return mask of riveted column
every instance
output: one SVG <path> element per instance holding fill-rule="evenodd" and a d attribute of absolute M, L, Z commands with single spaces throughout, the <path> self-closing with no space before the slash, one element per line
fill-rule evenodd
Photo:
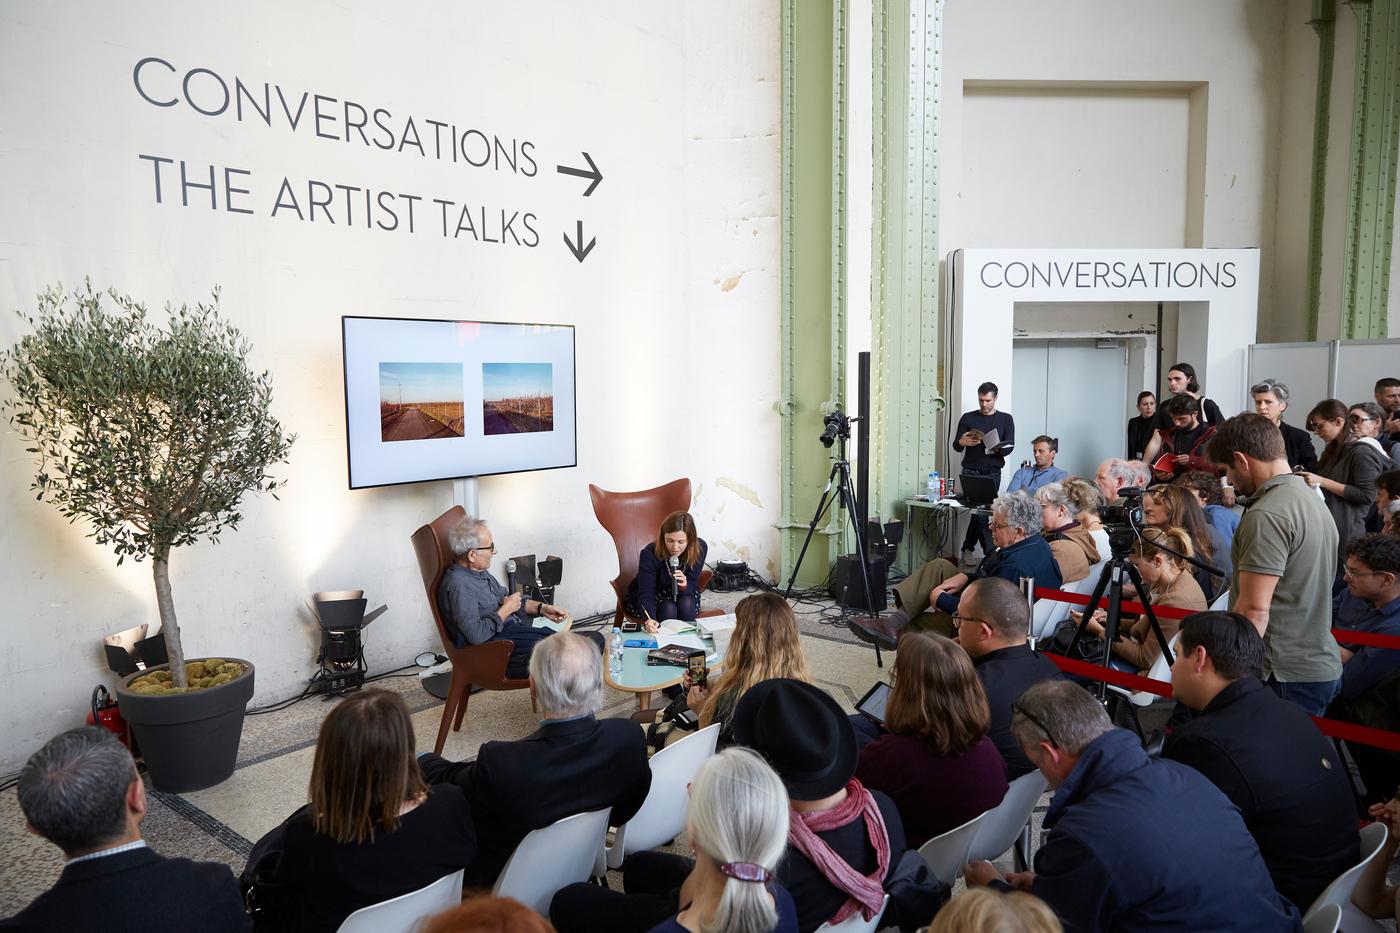
<path fill-rule="evenodd" d="M 938 109 L 942 89 L 940 68 L 942 0 L 877 0 L 874 7 L 874 133 L 872 263 L 872 511 L 898 515 L 897 502 L 934 465 L 937 448 L 936 415 L 944 403 L 938 392 Z"/>
<path fill-rule="evenodd" d="M 1350 0 L 1349 5 L 1357 19 L 1357 48 L 1351 148 L 1351 158 L 1342 299 L 1342 337 L 1349 339 L 1384 338 L 1387 334 L 1386 314 L 1395 214 L 1397 163 L 1400 159 L 1400 0 Z"/>
<path fill-rule="evenodd" d="M 782 575 L 785 579 L 792 571 L 826 483 L 832 462 L 819 442 L 823 414 L 843 395 L 846 339 L 845 278 L 845 117 L 847 0 L 784 0 L 782 8 L 783 121 L 782 136 L 782 327 L 781 398 L 777 405 L 781 417 Z M 799 585 L 813 585 L 826 579 L 846 516 L 833 505 L 820 525 L 803 563 Z"/>

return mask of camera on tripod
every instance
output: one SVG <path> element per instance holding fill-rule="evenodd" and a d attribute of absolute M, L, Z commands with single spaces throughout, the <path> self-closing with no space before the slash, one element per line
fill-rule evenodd
<path fill-rule="evenodd" d="M 843 410 L 838 407 L 832 412 L 825 415 L 823 419 L 824 429 L 819 438 L 824 447 L 831 448 L 837 439 L 849 440 L 851 433 L 851 424 L 853 419 L 849 418 Z"/>
<path fill-rule="evenodd" d="M 1124 487 L 1119 492 L 1123 504 L 1099 506 L 1097 512 L 1108 534 L 1111 552 L 1116 555 L 1129 553 L 1138 535 L 1138 530 L 1144 526 L 1145 522 L 1142 506 L 1143 489 L 1136 487 Z"/>

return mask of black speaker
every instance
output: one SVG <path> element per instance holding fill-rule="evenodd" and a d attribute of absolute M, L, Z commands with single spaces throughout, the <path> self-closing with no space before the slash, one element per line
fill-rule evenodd
<path fill-rule="evenodd" d="M 883 611 L 887 605 L 887 595 L 886 588 L 888 559 L 882 556 L 872 557 L 868 565 L 868 573 L 872 587 L 875 591 L 873 603 L 867 603 L 864 590 L 864 585 L 858 556 L 853 554 L 838 556 L 830 592 L 831 596 L 838 604 L 851 608 L 866 609 L 876 612 Z"/>

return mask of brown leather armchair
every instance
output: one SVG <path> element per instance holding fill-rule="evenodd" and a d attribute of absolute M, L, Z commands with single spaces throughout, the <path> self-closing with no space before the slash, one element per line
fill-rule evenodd
<path fill-rule="evenodd" d="M 610 582 L 618 598 L 613 625 L 619 624 L 626 618 L 625 599 L 628 588 L 637 574 L 639 553 L 645 545 L 654 543 L 662 521 L 673 511 L 689 511 L 692 495 L 691 481 L 687 478 L 681 478 L 655 488 L 633 492 L 611 492 L 590 483 L 589 490 L 596 517 L 612 537 L 617 551 L 619 574 Z M 712 576 L 710 570 L 703 570 L 700 577 L 700 591 L 704 591 Z"/>
<path fill-rule="evenodd" d="M 505 640 L 458 648 L 446 628 L 438 607 L 437 590 L 445 571 L 454 559 L 448 540 L 448 533 L 466 516 L 462 506 L 455 506 L 412 534 L 412 540 L 423 579 L 428 603 L 445 652 L 452 663 L 451 681 L 434 750 L 440 754 L 444 746 L 450 722 L 454 731 L 460 731 L 473 684 L 489 690 L 511 690 L 529 687 L 529 679 L 507 679 L 505 671 L 514 643 Z"/>

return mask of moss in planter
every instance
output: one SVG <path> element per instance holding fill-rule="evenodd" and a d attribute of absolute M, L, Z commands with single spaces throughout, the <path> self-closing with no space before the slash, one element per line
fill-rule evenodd
<path fill-rule="evenodd" d="M 217 658 L 207 658 L 186 663 L 185 667 L 189 685 L 187 689 L 172 686 L 172 677 L 168 670 L 157 671 L 137 677 L 126 688 L 133 693 L 145 695 L 157 695 L 178 694 L 193 690 L 210 688 L 223 685 L 242 675 L 246 669 L 241 663 Z"/>

